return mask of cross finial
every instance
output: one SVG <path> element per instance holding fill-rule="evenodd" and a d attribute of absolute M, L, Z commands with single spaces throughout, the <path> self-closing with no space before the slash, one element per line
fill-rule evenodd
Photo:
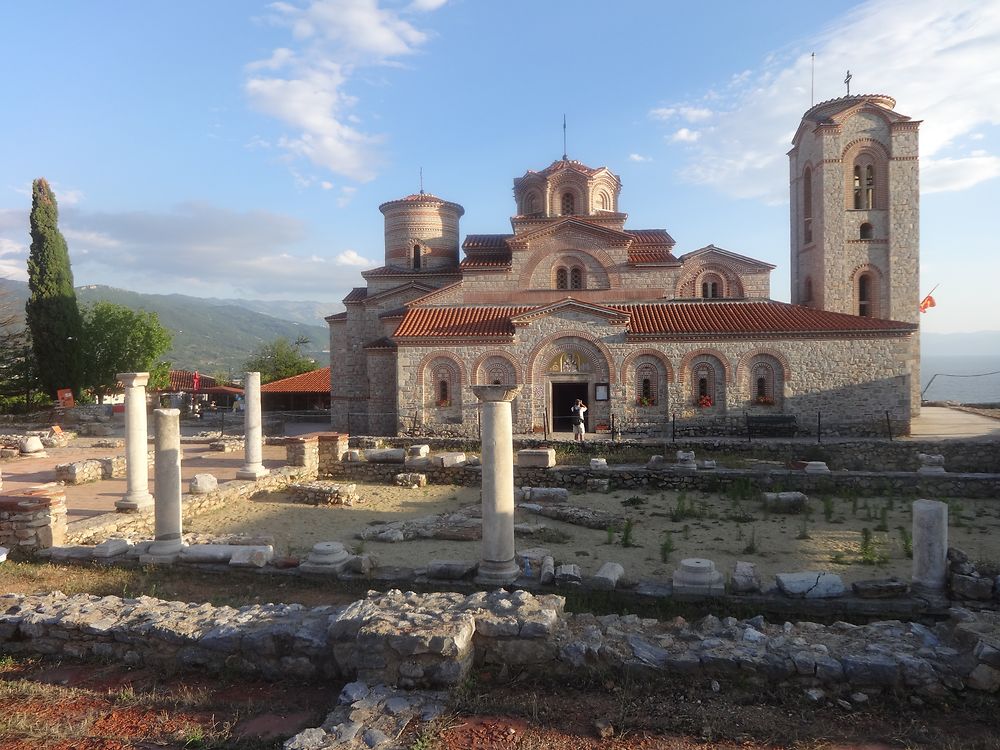
<path fill-rule="evenodd" d="M 844 81 L 847 87 L 847 95 L 850 96 L 850 84 L 852 77 L 849 69 L 847 72 Z"/>
<path fill-rule="evenodd" d="M 566 138 L 567 138 L 566 132 L 567 128 L 566 121 L 566 116 L 564 112 L 563 125 L 563 153 L 562 158 L 564 161 L 568 159 L 567 152 Z"/>

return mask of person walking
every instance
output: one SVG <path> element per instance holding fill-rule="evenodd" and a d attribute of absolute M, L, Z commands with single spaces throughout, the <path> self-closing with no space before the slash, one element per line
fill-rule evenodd
<path fill-rule="evenodd" d="M 585 437 L 585 421 L 584 416 L 588 407 L 583 403 L 581 399 L 576 399 L 575 403 L 571 408 L 571 421 L 573 428 L 574 441 L 584 441 Z"/>

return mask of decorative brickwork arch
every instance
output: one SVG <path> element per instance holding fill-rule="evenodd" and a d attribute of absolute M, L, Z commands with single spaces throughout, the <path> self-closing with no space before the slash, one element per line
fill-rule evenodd
<path fill-rule="evenodd" d="M 580 250 L 568 249 L 560 252 L 555 261 L 551 253 L 536 252 L 524 266 L 519 277 L 518 286 L 522 289 L 539 288 L 532 285 L 532 279 L 538 266 L 543 262 L 550 264 L 548 277 L 550 281 L 546 288 L 557 289 L 557 272 L 559 267 L 566 268 L 567 287 L 569 287 L 570 273 L 569 264 L 585 268 L 586 289 L 619 289 L 621 285 L 620 274 L 613 259 L 603 250 Z M 583 256 L 588 256 L 598 267 L 588 266 Z"/>
<path fill-rule="evenodd" d="M 853 271 L 851 277 L 851 285 L 853 297 L 853 313 L 860 316 L 880 318 L 887 306 L 885 279 L 880 268 L 873 264 L 868 263 L 857 266 Z"/>
<path fill-rule="evenodd" d="M 727 380 L 726 375 L 727 365 L 725 360 L 720 358 L 717 353 L 710 353 L 706 350 L 695 352 L 681 372 L 689 372 L 689 381 L 687 400 L 693 407 L 706 412 L 715 412 L 724 411 L 727 400 Z"/>
<path fill-rule="evenodd" d="M 675 379 L 674 372 L 666 355 L 662 352 L 651 349 L 641 349 L 632 352 L 625 357 L 620 369 L 620 381 L 624 383 L 629 383 L 629 373 L 636 359 L 640 357 L 651 357 L 657 359 L 662 366 L 667 383 L 672 383 Z"/>
<path fill-rule="evenodd" d="M 581 353 L 594 364 L 593 374 L 600 380 L 604 380 L 613 385 L 616 381 L 616 371 L 612 365 L 613 356 L 605 344 L 585 331 L 567 330 L 551 334 L 540 341 L 533 347 L 527 358 L 527 366 L 525 374 L 525 383 L 529 384 L 542 381 L 535 374 L 542 375 L 551 358 L 546 350 L 550 347 L 575 353 Z M 547 356 L 541 357 L 544 352 Z"/>
<path fill-rule="evenodd" d="M 888 169 L 889 155 L 881 142 L 870 138 L 861 138 L 853 141 L 844 148 L 842 158 L 845 180 L 845 204 L 848 209 L 862 210 L 867 209 L 888 209 L 889 192 L 888 187 Z"/>
<path fill-rule="evenodd" d="M 507 377 L 498 384 L 515 385 L 523 382 L 523 377 L 520 365 L 515 359 L 506 353 L 494 351 L 485 353 L 476 360 L 471 369 L 475 383 L 481 385 L 494 384 L 495 377 L 490 376 L 499 373 L 499 368 L 503 368 Z"/>
<path fill-rule="evenodd" d="M 749 364 L 755 357 L 764 356 L 773 358 L 779 365 L 783 374 L 783 378 L 785 382 L 790 382 L 793 378 L 793 372 L 790 364 L 786 356 L 777 350 L 762 348 L 757 348 L 741 355 L 737 363 L 734 380 L 739 383 L 746 377 L 749 370 Z"/>
<path fill-rule="evenodd" d="M 678 282 L 676 288 L 675 297 L 684 299 L 704 298 L 702 283 L 721 282 L 721 288 L 717 288 L 717 295 L 707 295 L 728 298 L 742 298 L 744 294 L 742 283 L 738 273 L 731 267 L 723 263 L 714 262 L 699 266 L 684 274 Z"/>
<path fill-rule="evenodd" d="M 684 355 L 678 368 L 678 383 L 683 383 L 689 382 L 691 365 L 692 361 L 701 356 L 707 356 L 714 357 L 718 362 L 721 367 L 723 381 L 729 383 L 733 383 L 732 376 L 733 370 L 729 363 L 728 357 L 720 351 L 710 348 L 704 348 L 692 351 Z"/>
<path fill-rule="evenodd" d="M 450 360 L 456 368 L 462 385 L 468 382 L 467 373 L 464 363 L 451 352 L 443 350 L 438 350 L 429 353 L 421 360 L 417 368 L 417 373 L 416 384 L 418 388 L 423 387 L 425 380 L 425 373 L 429 365 L 434 359 L 439 358 Z"/>

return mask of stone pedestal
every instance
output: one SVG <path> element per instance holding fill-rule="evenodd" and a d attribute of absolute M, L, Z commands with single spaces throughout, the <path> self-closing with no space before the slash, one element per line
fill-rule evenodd
<path fill-rule="evenodd" d="M 183 548 L 182 537 L 182 516 L 181 499 L 182 493 L 179 409 L 155 409 L 154 415 L 155 458 L 154 462 L 155 500 L 155 525 L 154 540 L 144 555 L 139 558 L 141 562 L 161 563 L 174 561 Z"/>
<path fill-rule="evenodd" d="M 821 461 L 807 461 L 803 470 L 807 473 L 812 474 L 829 474 L 830 470 L 825 462 Z"/>
<path fill-rule="evenodd" d="M 912 544 L 913 556 L 912 589 L 915 593 L 921 594 L 944 595 L 947 573 L 948 523 L 948 505 L 942 502 L 924 499 L 919 499 L 912 504 Z"/>
<path fill-rule="evenodd" d="M 918 453 L 918 459 L 921 464 L 918 470 L 918 474 L 944 474 L 946 471 L 944 466 L 945 460 L 944 456 L 940 454 L 932 454 Z"/>
<path fill-rule="evenodd" d="M 501 586 L 512 584 L 519 576 L 520 570 L 515 560 L 514 531 L 514 497 L 512 425 L 511 403 L 520 390 L 519 386 L 484 386 L 471 387 L 480 402 L 482 445 L 482 556 L 476 580 L 480 585 Z"/>
<path fill-rule="evenodd" d="M 153 499 L 148 487 L 148 457 L 146 388 L 149 374 L 144 372 L 120 373 L 115 375 L 125 387 L 126 467 L 127 489 L 124 497 L 115 502 L 116 508 L 122 512 L 138 511 L 152 505 Z"/>
<path fill-rule="evenodd" d="M 244 381 L 245 457 L 245 464 L 236 474 L 237 479 L 250 479 L 255 480 L 268 475 L 269 471 L 262 465 L 262 420 L 261 415 L 260 372 L 246 372 Z"/>
<path fill-rule="evenodd" d="M 313 547 L 307 558 L 299 567 L 301 571 L 309 573 L 318 573 L 330 575 L 339 575 L 347 566 L 351 557 L 341 542 L 317 542 Z"/>
<path fill-rule="evenodd" d="M 725 594 L 725 585 L 721 574 L 716 569 L 713 561 L 701 558 L 690 558 L 681 560 L 679 568 L 675 570 L 672 577 L 673 589 L 673 594 L 684 595 L 716 596 Z"/>
<path fill-rule="evenodd" d="M 694 452 L 680 450 L 676 452 L 677 468 L 689 471 L 697 471 L 697 465 Z"/>

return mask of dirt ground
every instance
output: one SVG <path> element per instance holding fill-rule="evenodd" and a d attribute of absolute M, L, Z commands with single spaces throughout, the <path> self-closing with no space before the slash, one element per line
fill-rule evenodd
<path fill-rule="evenodd" d="M 679 560 L 688 557 L 708 557 L 720 571 L 730 571 L 737 558 L 754 562 L 765 582 L 778 572 L 823 569 L 838 573 L 846 582 L 894 575 L 907 580 L 912 572 L 904 536 L 912 526 L 909 498 L 811 497 L 806 514 L 784 515 L 765 511 L 755 493 L 742 497 L 697 493 L 615 491 L 611 493 L 571 493 L 570 504 L 606 511 L 633 522 L 631 538 L 623 539 L 623 532 L 589 529 L 517 510 L 514 523 L 545 524 L 541 536 L 517 538 L 517 549 L 540 546 L 550 549 L 558 561 L 578 563 L 585 574 L 592 574 L 606 561 L 620 562 L 631 579 L 669 577 Z M 433 485 L 415 490 L 386 485 L 358 484 L 360 502 L 351 507 L 303 505 L 292 501 L 287 494 L 267 494 L 200 516 L 186 526 L 194 539 L 232 533 L 273 535 L 279 555 L 304 556 L 317 541 L 341 541 L 350 549 L 375 554 L 380 564 L 418 567 L 434 559 L 479 559 L 479 542 L 429 539 L 390 543 L 358 540 L 355 535 L 368 525 L 454 511 L 480 502 L 479 488 Z M 1000 502 L 985 500 L 952 500 L 949 543 L 966 551 L 973 559 L 995 562 L 998 554 L 995 540 L 1000 528 Z M 872 543 L 862 552 L 863 532 L 870 529 Z"/>
<path fill-rule="evenodd" d="M 620 676 L 606 676 L 591 684 L 566 685 L 480 671 L 453 693 L 451 710 L 433 723 L 411 723 L 401 739 L 402 747 L 418 750 L 849 750 L 886 750 L 898 748 L 939 748 L 943 750 L 990 750 L 1000 747 L 994 699 L 975 696 L 965 702 L 929 707 L 899 702 L 892 696 L 873 694 L 869 702 L 848 711 L 833 702 L 811 703 L 798 688 L 762 691 L 736 681 L 647 683 Z M 0 657 L 0 746 L 7 750 L 118 750 L 204 748 L 252 750 L 278 749 L 285 739 L 307 727 L 318 726 L 335 701 L 342 684 L 268 682 L 188 675 L 163 676 L 141 669 Z"/>

